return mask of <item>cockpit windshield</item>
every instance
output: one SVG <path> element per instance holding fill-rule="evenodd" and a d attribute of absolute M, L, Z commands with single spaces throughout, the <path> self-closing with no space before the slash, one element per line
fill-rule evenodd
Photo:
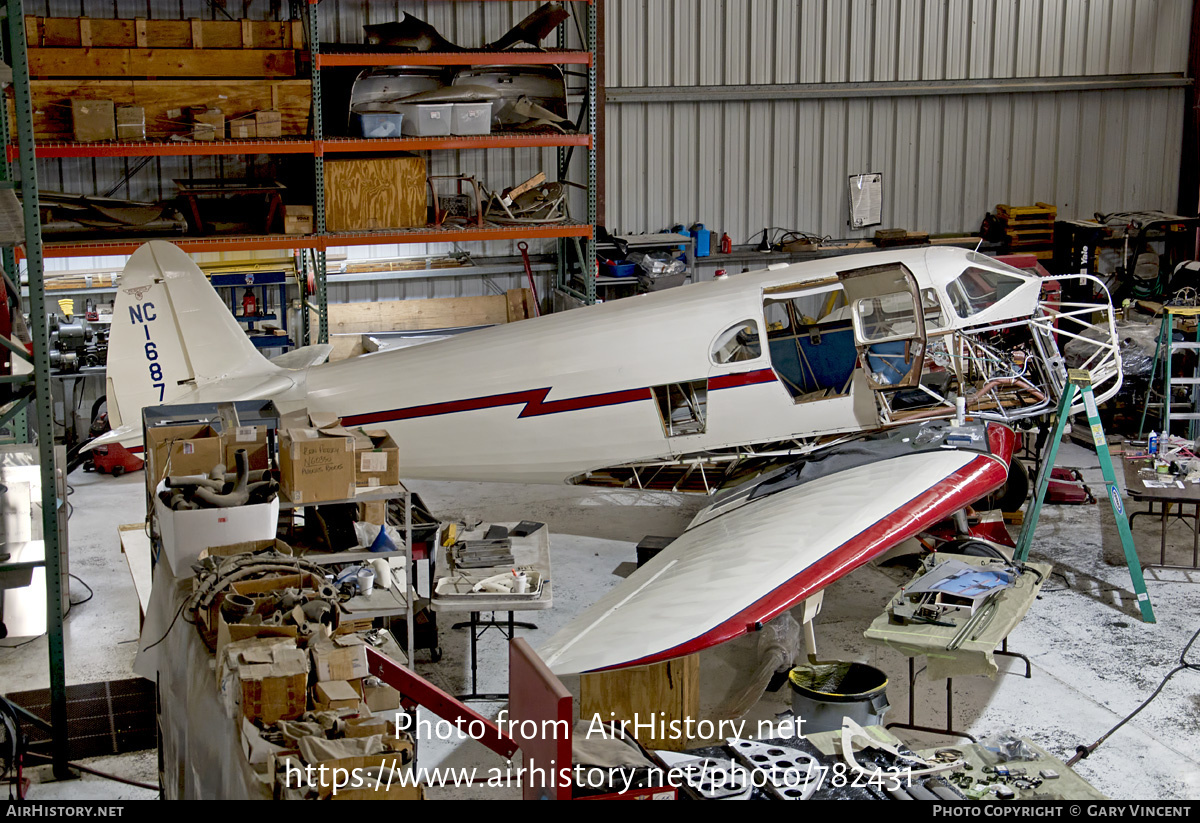
<path fill-rule="evenodd" d="M 1023 278 L 976 267 L 970 267 L 947 287 L 947 292 L 955 312 L 962 318 L 968 318 L 981 312 L 999 302 L 1017 289 L 1025 282 Z"/>

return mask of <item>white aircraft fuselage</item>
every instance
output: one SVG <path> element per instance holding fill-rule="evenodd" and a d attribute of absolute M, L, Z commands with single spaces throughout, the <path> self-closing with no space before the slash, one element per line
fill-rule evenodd
<path fill-rule="evenodd" d="M 155 242 L 135 254 L 120 282 L 109 360 L 110 413 L 118 430 L 109 438 L 130 445 L 140 442 L 140 406 L 156 402 L 190 402 L 271 397 L 284 412 L 302 408 L 339 415 L 347 426 L 387 430 L 399 446 L 402 477 L 540 483 L 587 482 L 650 488 L 702 479 L 699 491 L 718 487 L 721 474 L 760 456 L 794 454 L 835 438 L 918 419 L 954 415 L 956 397 L 966 397 L 968 412 L 1004 422 L 1051 411 L 1065 375 L 1053 337 L 1082 338 L 1064 327 L 1089 325 L 1104 303 L 1075 311 L 1040 303 L 1041 280 L 974 252 L 948 248 L 920 248 L 828 258 L 753 272 L 457 335 L 449 340 L 292 369 L 261 359 L 244 338 L 227 340 L 231 317 L 193 263 L 173 245 Z M 1121 381 L 1110 311 L 1099 325 L 1091 367 L 1099 401 L 1114 394 Z"/>

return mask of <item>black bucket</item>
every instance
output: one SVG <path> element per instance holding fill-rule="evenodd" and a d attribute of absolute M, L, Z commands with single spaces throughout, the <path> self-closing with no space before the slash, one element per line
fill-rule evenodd
<path fill-rule="evenodd" d="M 797 667 L 789 672 L 793 713 L 804 721 L 802 733 L 841 730 L 843 717 L 849 717 L 863 726 L 878 725 L 889 708 L 886 692 L 888 681 L 887 675 L 875 667 L 855 662 L 836 662 Z"/>

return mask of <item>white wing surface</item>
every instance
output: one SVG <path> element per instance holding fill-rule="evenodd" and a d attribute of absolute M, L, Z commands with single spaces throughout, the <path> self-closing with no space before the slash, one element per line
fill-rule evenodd
<path fill-rule="evenodd" d="M 689 530 L 554 636 L 538 653 L 557 675 L 646 664 L 693 653 L 751 631 L 900 542 L 937 523 L 1005 483 L 1011 444 L 1004 455 L 942 447 L 869 461 L 860 456 L 856 466 L 774 491 L 737 495 L 733 503 L 718 503 L 698 516 Z"/>

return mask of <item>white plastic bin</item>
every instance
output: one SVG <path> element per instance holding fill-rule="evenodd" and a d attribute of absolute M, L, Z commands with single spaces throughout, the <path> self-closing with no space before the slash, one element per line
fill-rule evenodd
<path fill-rule="evenodd" d="M 452 104 L 452 121 L 451 132 L 456 135 L 485 135 L 491 133 L 491 118 L 492 102 L 472 102 Z"/>
<path fill-rule="evenodd" d="M 402 128 L 403 134 L 414 136 L 445 136 L 451 134 L 452 104 L 424 104 L 414 103 L 398 107 L 403 115 Z"/>

